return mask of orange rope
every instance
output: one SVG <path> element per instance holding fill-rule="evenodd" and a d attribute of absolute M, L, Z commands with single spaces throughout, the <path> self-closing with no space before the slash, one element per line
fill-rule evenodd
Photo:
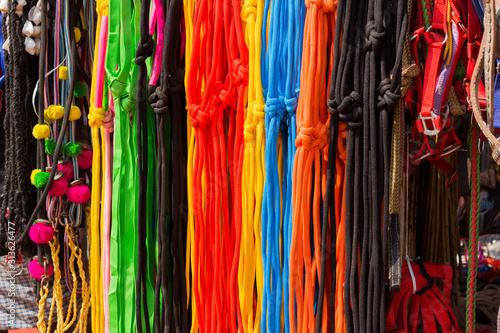
<path fill-rule="evenodd" d="M 291 332 L 314 332 L 316 323 L 315 318 L 315 296 L 316 280 L 320 274 L 321 252 L 320 205 L 324 198 L 324 184 L 326 176 L 326 160 L 328 145 L 329 129 L 329 114 L 326 107 L 325 85 L 328 65 L 327 56 L 329 49 L 329 36 L 332 30 L 330 23 L 334 18 L 335 1 L 306 1 L 307 11 L 305 25 L 302 63 L 300 95 L 297 112 L 297 136 L 296 143 L 297 149 L 294 162 L 293 197 L 293 225 L 290 264 L 290 298 L 289 309 L 291 325 Z M 313 239 L 315 251 L 311 254 L 310 233 L 310 223 L 313 223 Z M 326 332 L 328 316 L 323 314 L 322 320 L 322 331 Z M 323 313 L 327 313 L 327 302 L 323 302 Z M 297 319 L 294 308 L 296 304 Z M 312 178 L 305 175 L 313 175 Z"/>

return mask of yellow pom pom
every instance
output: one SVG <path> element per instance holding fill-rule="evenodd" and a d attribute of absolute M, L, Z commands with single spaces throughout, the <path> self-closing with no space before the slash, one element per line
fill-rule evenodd
<path fill-rule="evenodd" d="M 59 105 L 50 105 L 47 110 L 49 118 L 54 119 L 54 120 L 61 119 L 64 115 L 64 111 L 65 113 L 64 107 L 63 107 Z"/>
<path fill-rule="evenodd" d="M 69 119 L 68 117 L 69 121 L 74 121 L 80 119 L 81 115 L 81 111 L 79 107 L 77 106 L 72 106 L 70 110 Z"/>
<path fill-rule="evenodd" d="M 75 27 L 74 30 L 75 40 L 77 44 L 80 41 L 81 37 L 81 32 L 79 28 L 77 27 Z"/>
<path fill-rule="evenodd" d="M 49 124 L 52 124 L 54 120 L 55 119 L 50 118 L 48 114 L 48 110 L 46 108 L 44 111 L 44 121 Z"/>
<path fill-rule="evenodd" d="M 68 68 L 65 66 L 60 66 L 58 71 L 59 75 L 59 79 L 62 80 L 67 80 L 68 78 Z"/>
<path fill-rule="evenodd" d="M 34 185 L 34 178 L 37 173 L 41 172 L 41 170 L 39 169 L 34 169 L 34 171 L 33 169 L 30 177 L 31 181 L 31 184 Z"/>
<path fill-rule="evenodd" d="M 38 125 L 35 125 L 32 132 L 33 136 L 37 139 L 44 139 L 49 137 L 50 135 L 50 129 L 48 125 L 44 124 L 40 125 L 41 124 L 36 124 Z"/>

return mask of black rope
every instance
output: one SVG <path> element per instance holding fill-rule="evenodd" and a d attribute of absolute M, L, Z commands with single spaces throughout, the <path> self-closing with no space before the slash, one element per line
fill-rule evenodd
<path fill-rule="evenodd" d="M 184 240 L 186 235 L 184 226 L 187 225 L 187 216 L 182 213 L 187 204 L 186 174 L 187 156 L 187 137 L 184 92 L 184 71 L 180 56 L 181 37 L 179 29 L 183 6 L 181 0 L 173 0 L 168 3 L 167 10 L 165 32 L 165 47 L 163 55 L 167 54 L 168 60 L 163 65 L 161 69 L 165 68 L 163 80 L 163 85 L 168 87 L 169 109 L 171 120 L 171 135 L 172 185 L 171 192 L 172 213 L 171 246 L 172 268 L 172 297 L 174 328 L 176 332 L 187 332 L 187 302 L 185 268 Z"/>
<path fill-rule="evenodd" d="M 16 242 L 16 247 L 12 243 L 12 236 L 15 232 L 16 238 L 29 228 L 30 224 L 28 220 L 29 214 L 36 201 L 36 192 L 29 179 L 29 175 L 36 166 L 36 155 L 32 153 L 36 148 L 36 142 L 32 136 L 32 129 L 37 120 L 31 104 L 31 98 L 36 82 L 36 76 L 37 56 L 31 56 L 25 51 L 24 44 L 25 37 L 22 33 L 22 28 L 26 19 L 26 15 L 30 8 L 36 4 L 30 2 L 23 7 L 24 14 L 20 18 L 16 13 L 17 2 L 10 1 L 7 13 L 3 17 L 2 27 L 4 39 L 10 38 L 10 46 L 4 54 L 5 71 L 5 90 L 3 96 L 4 115 L 5 147 L 5 169 L 4 190 L 0 200 L 0 248 L 20 250 L 25 255 L 30 256 L 35 253 L 35 246 L 32 242 L 23 240 Z M 8 19 L 10 24 L 5 25 Z M 7 209 L 9 214 L 6 218 Z"/>
<path fill-rule="evenodd" d="M 147 169 L 148 159 L 147 102 L 147 69 L 145 61 L 152 55 L 154 48 L 154 42 L 149 33 L 149 20 L 150 2 L 146 0 L 141 0 L 140 23 L 140 39 L 136 51 L 135 58 L 135 62 L 138 66 L 137 97 L 137 112 L 136 116 L 137 136 L 137 157 L 139 181 L 138 208 L 137 224 L 138 230 L 138 248 L 137 267 L 136 290 L 136 314 L 137 332 L 143 333 L 143 318 L 146 332 L 150 332 L 149 314 L 147 302 L 147 287 L 146 266 L 147 258 L 146 239 L 147 217 Z"/>
<path fill-rule="evenodd" d="M 334 55 L 328 104 L 331 115 L 328 170 L 323 220 L 322 249 L 323 256 L 318 304 L 320 310 L 323 302 L 322 292 L 325 288 L 326 248 L 326 228 L 329 219 L 331 227 L 330 257 L 332 281 L 329 313 L 335 318 L 335 301 L 336 265 L 335 254 L 336 244 L 335 189 L 336 159 L 339 129 L 339 121 L 347 123 L 347 153 L 344 201 L 345 209 L 345 250 L 346 256 L 343 295 L 346 332 L 385 332 L 386 266 L 387 257 L 388 205 L 390 148 L 390 114 L 399 99 L 402 50 L 407 22 L 405 1 L 387 2 L 380 0 L 361 1 L 357 0 L 340 0 L 338 4 L 334 43 Z M 317 332 L 320 332 L 321 309 L 317 318 Z M 335 331 L 334 322 L 329 327 L 330 331 Z M 358 267 L 358 257 L 361 263 Z"/>

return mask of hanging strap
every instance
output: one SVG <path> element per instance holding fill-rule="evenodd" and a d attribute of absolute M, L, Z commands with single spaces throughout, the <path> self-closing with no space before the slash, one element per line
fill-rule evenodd
<path fill-rule="evenodd" d="M 403 277 L 401 283 L 401 291 L 392 294 L 392 301 L 387 312 L 386 322 L 387 332 L 416 332 L 423 326 L 424 332 L 438 332 L 436 321 L 439 325 L 440 331 L 447 332 L 459 332 L 460 330 L 452 309 L 450 299 L 452 284 L 452 268 L 448 265 L 443 265 L 424 263 L 420 261 L 413 261 L 417 264 L 410 262 L 403 262 Z M 437 286 L 432 283 L 433 278 L 441 279 L 443 283 L 442 291 Z M 408 313 L 412 314 L 408 317 Z"/>

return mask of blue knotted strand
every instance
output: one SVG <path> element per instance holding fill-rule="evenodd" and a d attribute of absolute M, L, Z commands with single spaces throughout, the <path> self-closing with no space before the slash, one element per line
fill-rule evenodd
<path fill-rule="evenodd" d="M 264 283 L 261 330 L 271 332 L 281 332 L 282 301 L 284 301 L 285 333 L 290 331 L 288 307 L 289 301 L 289 268 L 292 227 L 292 187 L 294 158 L 295 154 L 296 120 L 295 114 L 298 102 L 300 67 L 305 15 L 305 3 L 301 0 L 292 0 L 272 2 L 265 0 L 263 21 L 267 22 L 269 14 L 269 36 L 267 36 L 267 29 L 263 29 L 262 34 L 261 74 L 265 100 L 265 123 L 266 135 L 265 158 L 266 176 L 264 187 L 262 213 L 262 252 L 264 271 Z M 283 160 L 279 161 L 278 140 L 281 131 Z M 280 183 L 278 167 L 281 161 L 283 166 L 283 179 Z"/>

